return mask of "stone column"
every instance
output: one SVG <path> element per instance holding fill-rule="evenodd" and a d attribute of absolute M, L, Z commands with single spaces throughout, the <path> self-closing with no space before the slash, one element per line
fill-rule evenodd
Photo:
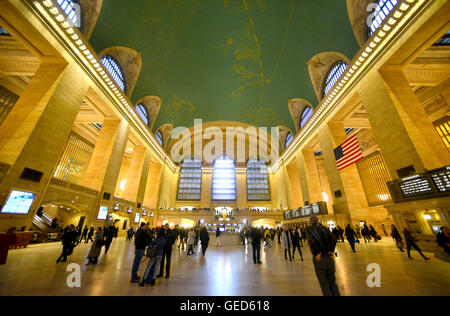
<path fill-rule="evenodd" d="M 312 204 L 323 200 L 322 196 L 321 183 L 317 167 L 315 154 L 313 149 L 303 149 L 296 155 L 297 161 L 298 173 L 299 173 L 301 189 L 303 198 L 304 201 L 308 201 Z"/>
<path fill-rule="evenodd" d="M 374 133 L 392 179 L 398 178 L 397 170 L 412 165 L 417 172 L 422 172 L 426 169 L 435 169 L 450 164 L 450 156 L 442 141 L 429 120 L 423 108 L 400 70 L 385 71 L 381 74 L 374 72 L 367 75 L 359 90 L 359 95 L 365 108 Z"/>
<path fill-rule="evenodd" d="M 52 177 L 70 134 L 76 117 L 89 86 L 77 69 L 72 67 L 67 67 L 60 76 L 62 69 L 60 65 L 54 65 L 54 69 L 47 64 L 32 81 L 7 118 L 1 126 L 0 139 L 2 146 L 0 150 L 1 156 L 0 161 L 11 165 L 8 172 L 0 185 L 0 204 L 5 200 L 12 189 L 36 193 L 35 200 L 27 216 L 21 215 L 0 215 L 0 220 L 7 219 L 10 226 L 30 226 L 35 212 L 39 205 L 48 184 Z M 19 179 L 25 167 L 42 173 L 42 178 L 37 182 Z M 48 69 L 48 78 L 43 74 Z M 14 124 L 19 125 L 13 128 Z"/>
<path fill-rule="evenodd" d="M 139 186 L 137 191 L 137 195 L 136 202 L 139 203 L 144 204 L 144 200 L 147 186 L 150 173 L 151 157 L 151 153 L 147 150 L 146 149 L 143 161 L 142 170 L 141 175 L 140 173 Z"/>
<path fill-rule="evenodd" d="M 368 214 L 368 205 L 363 188 L 356 165 L 352 165 L 340 171 L 338 170 L 333 150 L 347 140 L 343 123 L 339 122 L 330 122 L 320 128 L 319 133 L 320 144 L 323 154 L 325 167 L 334 203 L 334 212 L 337 214 L 349 214 L 352 221 L 366 218 Z M 342 196 L 336 198 L 335 191 L 340 191 Z"/>
<path fill-rule="evenodd" d="M 114 194 L 118 179 L 123 158 L 127 143 L 129 126 L 127 121 L 114 118 L 105 118 L 104 122 L 85 176 L 84 185 L 98 191 L 106 192 L 112 195 Z"/>
<path fill-rule="evenodd" d="M 146 147 L 141 145 L 135 147 L 132 154 L 129 167 L 128 168 L 126 176 L 127 181 L 125 189 L 123 195 L 124 199 L 135 202 L 137 198 L 138 192 L 140 185 L 140 181 L 143 170 L 144 161 L 146 152 Z"/>

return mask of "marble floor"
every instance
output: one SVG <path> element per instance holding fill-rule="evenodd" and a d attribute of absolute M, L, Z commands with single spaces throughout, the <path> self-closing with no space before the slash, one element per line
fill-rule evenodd
<path fill-rule="evenodd" d="M 109 253 L 100 255 L 98 266 L 85 266 L 85 258 L 91 245 L 82 244 L 75 248 L 74 253 L 66 263 L 56 264 L 55 261 L 61 252 L 61 243 L 34 245 L 27 248 L 10 251 L 7 264 L 0 267 L 0 295 L 108 295 L 129 296 L 152 295 L 175 296 L 274 296 L 278 295 L 297 296 L 322 295 L 314 272 L 311 255 L 307 246 L 302 248 L 305 260 L 301 263 L 299 256 L 292 263 L 284 259 L 283 251 L 279 245 L 262 250 L 262 265 L 253 265 L 251 248 L 234 246 L 219 248 L 211 246 L 204 258 L 197 254 L 188 257 L 175 247 L 172 259 L 171 279 L 158 279 L 156 287 L 142 287 L 129 283 L 134 251 L 134 244 L 120 237 L 113 242 Z M 362 295 L 366 296 L 387 295 L 450 295 L 450 264 L 434 258 L 427 262 L 413 251 L 414 260 L 408 259 L 406 253 L 401 253 L 393 244 L 390 238 L 385 238 L 379 243 L 357 245 L 357 253 L 352 253 L 348 243 L 337 245 L 338 256 L 336 260 L 337 281 L 342 295 Z M 66 280 L 70 273 L 65 270 L 70 262 L 81 264 L 81 288 L 69 288 L 66 284 Z M 381 268 L 381 288 L 369 288 L 365 282 L 369 274 L 366 270 L 369 263 L 378 263 Z M 140 276 L 144 268 L 141 264 Z"/>

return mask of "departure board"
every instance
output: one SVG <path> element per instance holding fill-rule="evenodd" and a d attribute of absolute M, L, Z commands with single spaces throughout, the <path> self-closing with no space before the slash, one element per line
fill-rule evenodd
<path fill-rule="evenodd" d="M 324 215 L 328 214 L 327 206 L 325 202 L 319 202 L 314 204 L 290 211 L 284 213 L 284 219 L 289 220 L 287 219 L 292 219 L 306 217 L 310 217 L 312 214 L 317 215 Z"/>
<path fill-rule="evenodd" d="M 446 193 L 450 192 L 450 166 L 447 167 L 431 171 L 430 174 L 431 178 L 437 189 L 439 193 Z"/>
<path fill-rule="evenodd" d="M 403 178 L 400 184 L 400 188 L 404 197 L 406 198 L 425 195 L 429 194 L 433 194 L 433 190 L 431 184 L 426 176 L 415 175 L 407 178 Z"/>

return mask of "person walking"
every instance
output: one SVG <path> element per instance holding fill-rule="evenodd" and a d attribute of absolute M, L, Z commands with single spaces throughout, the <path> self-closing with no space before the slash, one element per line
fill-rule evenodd
<path fill-rule="evenodd" d="M 156 274 L 160 266 L 164 251 L 167 240 L 164 237 L 162 231 L 159 231 L 157 236 L 153 239 L 148 247 L 147 257 L 149 257 L 149 261 L 143 277 L 141 283 L 138 285 L 142 287 L 146 285 L 144 284 L 149 284 L 154 287 L 156 279 Z"/>
<path fill-rule="evenodd" d="M 350 224 L 348 224 L 345 229 L 345 234 L 346 238 L 350 245 L 353 252 L 356 252 L 355 247 L 356 234 L 352 227 L 351 229 L 351 227 Z"/>
<path fill-rule="evenodd" d="M 252 246 L 253 258 L 254 264 L 261 264 L 261 245 L 261 241 L 262 237 L 261 230 L 257 228 L 252 228 L 251 233 Z"/>
<path fill-rule="evenodd" d="M 295 251 L 297 248 L 300 255 L 301 259 L 302 262 L 304 260 L 300 246 L 301 242 L 301 237 L 299 231 L 299 229 L 297 229 L 293 232 L 292 237 L 293 252 L 292 259 L 295 260 Z"/>
<path fill-rule="evenodd" d="M 288 259 L 287 255 L 289 252 L 289 260 L 292 261 L 291 251 L 292 243 L 292 235 L 289 229 L 288 229 L 285 225 L 284 230 L 281 234 L 281 238 L 283 243 L 283 246 L 285 250 L 284 255 L 285 253 L 285 257 L 286 261 Z"/>
<path fill-rule="evenodd" d="M 91 226 L 89 231 L 88 234 L 88 239 L 86 241 L 87 244 L 89 241 L 94 242 L 94 240 L 92 238 L 94 234 L 95 230 L 93 226 Z"/>
<path fill-rule="evenodd" d="M 113 238 L 116 238 L 117 236 L 117 230 L 115 226 L 114 225 L 110 225 L 104 232 L 105 244 L 105 254 L 107 254 L 111 244 L 113 240 Z"/>
<path fill-rule="evenodd" d="M 362 235 L 364 239 L 365 243 L 370 243 L 371 238 L 370 236 L 369 229 L 365 223 L 361 232 Z"/>
<path fill-rule="evenodd" d="M 65 262 L 67 261 L 67 256 L 71 255 L 75 246 L 77 238 L 77 234 L 74 228 L 74 225 L 71 224 L 65 231 L 63 236 L 62 239 L 62 243 L 63 247 L 62 252 L 60 256 L 56 261 L 56 263 Z"/>
<path fill-rule="evenodd" d="M 221 232 L 219 227 L 217 227 L 216 234 L 216 239 L 215 246 L 218 247 L 222 247 L 221 236 Z"/>
<path fill-rule="evenodd" d="M 312 215 L 310 219 L 312 225 L 308 227 L 306 231 L 308 243 L 313 257 L 313 262 L 315 270 L 322 292 L 324 296 L 341 296 L 336 282 L 335 273 L 336 269 L 335 268 L 334 253 L 336 245 L 336 240 L 333 234 L 325 227 L 319 224 L 317 215 Z"/>
<path fill-rule="evenodd" d="M 345 242 L 344 237 L 344 231 L 338 224 L 337 228 L 338 234 L 339 232 L 339 237 L 342 243 L 344 243 Z"/>
<path fill-rule="evenodd" d="M 132 240 L 134 233 L 133 227 L 130 226 L 128 230 L 127 231 L 127 237 L 126 239 L 127 241 Z"/>
<path fill-rule="evenodd" d="M 7 234 L 0 234 L 0 265 L 5 265 L 6 263 L 9 250 L 10 246 L 17 244 L 17 238 L 16 231 L 17 231 L 16 227 L 10 227 L 6 233 Z"/>
<path fill-rule="evenodd" d="M 135 236 L 135 257 L 133 263 L 132 270 L 131 283 L 139 283 L 141 278 L 137 275 L 139 268 L 143 255 L 144 257 L 146 247 L 150 244 L 151 238 L 147 231 L 147 227 L 146 223 L 141 223 L 140 227 L 137 230 Z"/>
<path fill-rule="evenodd" d="M 278 227 L 276 231 L 278 242 L 278 244 L 281 244 L 281 234 L 282 232 L 280 228 Z"/>
<path fill-rule="evenodd" d="M 200 239 L 202 250 L 202 255 L 205 256 L 206 250 L 207 250 L 210 238 L 209 234 L 205 226 L 201 230 L 200 235 Z"/>
<path fill-rule="evenodd" d="M 420 253 L 419 254 L 427 261 L 431 259 L 429 258 L 428 258 L 423 254 L 421 250 L 416 243 L 416 239 L 408 229 L 407 227 L 404 227 L 403 233 L 407 247 L 407 252 L 408 256 L 412 261 L 413 259 L 410 252 L 411 252 L 412 247 L 413 248 Z"/>
<path fill-rule="evenodd" d="M 391 230 L 391 235 L 397 246 L 401 252 L 404 252 L 403 247 L 403 240 L 398 230 L 395 225 L 392 225 Z"/>
<path fill-rule="evenodd" d="M 360 225 L 356 225 L 355 231 L 356 233 L 357 238 L 360 239 L 361 237 L 361 229 Z"/>
<path fill-rule="evenodd" d="M 375 241 L 376 244 L 380 239 L 381 241 L 381 238 L 376 231 L 372 225 L 369 225 L 369 234 Z"/>
<path fill-rule="evenodd" d="M 104 244 L 103 233 L 102 228 L 98 226 L 97 232 L 96 230 L 94 240 L 87 258 L 88 260 L 87 266 L 88 265 L 92 264 L 96 265 L 98 262 L 98 258 L 101 252 L 101 249 Z"/>
<path fill-rule="evenodd" d="M 266 229 L 263 236 L 264 240 L 264 247 L 266 247 L 271 248 L 271 233 L 269 229 Z"/>
<path fill-rule="evenodd" d="M 165 240 L 166 241 L 160 266 L 159 274 L 158 274 L 157 278 L 159 278 L 163 277 L 164 273 L 164 266 L 165 264 L 166 274 L 165 278 L 168 279 L 170 276 L 171 259 L 172 251 L 173 244 L 175 243 L 177 236 L 175 235 L 176 233 L 169 229 L 169 224 L 167 223 L 163 226 L 163 230 L 161 232 L 162 236 Z"/>
<path fill-rule="evenodd" d="M 188 231 L 187 244 L 188 248 L 187 255 L 190 255 L 190 253 L 195 254 L 194 251 L 194 246 L 196 238 L 196 235 L 193 229 L 192 229 Z"/>
<path fill-rule="evenodd" d="M 87 225 L 86 225 L 82 232 L 82 236 L 81 237 L 80 242 L 84 240 L 87 244 L 87 239 L 88 229 Z"/>

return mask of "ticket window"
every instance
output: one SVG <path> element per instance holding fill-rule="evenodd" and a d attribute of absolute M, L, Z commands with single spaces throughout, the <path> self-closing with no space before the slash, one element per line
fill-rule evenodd
<path fill-rule="evenodd" d="M 430 228 L 433 233 L 435 234 L 439 233 L 441 228 L 443 225 L 443 224 L 439 215 L 437 212 L 433 210 L 434 211 L 429 211 L 425 212 L 423 216 L 425 221 L 426 221 Z"/>

